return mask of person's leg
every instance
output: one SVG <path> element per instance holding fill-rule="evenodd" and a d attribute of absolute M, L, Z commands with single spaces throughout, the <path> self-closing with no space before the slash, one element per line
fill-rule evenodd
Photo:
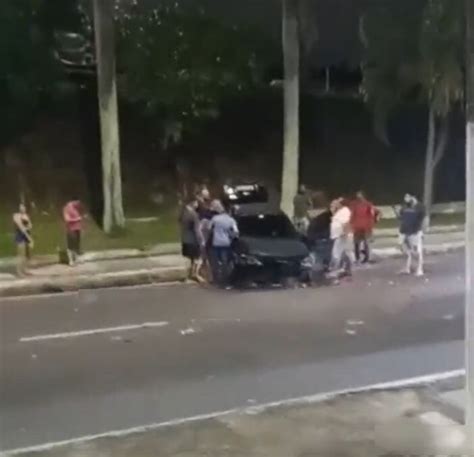
<path fill-rule="evenodd" d="M 335 271 L 336 271 L 340 270 L 341 266 L 341 261 L 343 250 L 342 252 L 342 247 L 341 238 L 336 238 L 333 242 L 331 260 L 331 269 Z"/>
<path fill-rule="evenodd" d="M 370 249 L 369 238 L 368 234 L 364 234 L 364 237 L 362 242 L 364 254 L 364 258 L 362 262 L 365 263 L 369 263 L 370 261 Z"/>
<path fill-rule="evenodd" d="M 399 272 L 402 274 L 410 274 L 411 272 L 412 258 L 412 252 L 410 247 L 409 238 L 407 235 L 400 234 L 399 238 L 399 242 L 400 248 L 402 252 L 406 257 L 406 262 L 405 267 Z"/>
<path fill-rule="evenodd" d="M 80 230 L 79 229 L 76 233 L 76 256 L 79 257 L 82 255 L 82 234 Z"/>
<path fill-rule="evenodd" d="M 416 248 L 418 260 L 416 275 L 420 277 L 424 275 L 424 262 L 423 241 L 423 233 L 419 232 L 416 237 Z"/>
<path fill-rule="evenodd" d="M 72 241 L 71 250 L 73 255 L 73 259 L 75 265 L 77 262 L 80 249 L 80 235 L 79 231 L 73 231 L 71 234 Z"/>
<path fill-rule="evenodd" d="M 345 275 L 350 276 L 352 275 L 352 259 L 350 249 L 350 239 L 347 237 L 343 237 L 343 249 L 342 253 L 341 260 L 342 265 L 341 266 Z"/>
<path fill-rule="evenodd" d="M 354 247 L 355 259 L 358 264 L 360 261 L 360 252 L 361 242 L 360 235 L 357 231 L 354 235 Z"/>
<path fill-rule="evenodd" d="M 17 275 L 21 277 L 26 275 L 27 271 L 26 250 L 26 243 L 17 243 Z"/>
<path fill-rule="evenodd" d="M 188 259 L 188 269 L 187 280 L 189 281 L 193 279 L 194 275 L 194 262 L 192 259 Z"/>
<path fill-rule="evenodd" d="M 413 248 L 412 241 L 411 237 L 407 236 L 405 241 L 406 253 L 407 257 L 405 269 L 405 273 L 407 274 L 411 274 L 412 270 L 413 258 Z"/>
<path fill-rule="evenodd" d="M 74 245 L 72 232 L 68 230 L 66 234 L 66 249 L 69 267 L 74 265 L 74 260 L 73 245 L 73 243 Z"/>
<path fill-rule="evenodd" d="M 204 265 L 202 253 L 201 253 L 199 257 L 195 260 L 195 270 L 194 272 L 196 280 L 200 283 L 205 283 L 206 281 L 203 274 L 203 265 Z"/>
<path fill-rule="evenodd" d="M 324 264 L 326 271 L 326 272 L 330 270 L 331 266 L 331 261 L 333 246 L 333 240 L 329 239 L 325 240 L 323 240 L 324 245 L 323 249 L 324 259 Z"/>
<path fill-rule="evenodd" d="M 214 280 L 217 285 L 222 285 L 222 248 L 218 247 L 214 247 L 213 250 L 213 274 Z"/>
<path fill-rule="evenodd" d="M 221 258 L 222 266 L 221 265 L 222 271 L 222 275 L 221 280 L 222 286 L 226 287 L 227 286 L 229 285 L 230 276 L 231 262 L 231 258 L 232 252 L 230 247 L 226 248 L 222 248 Z"/>

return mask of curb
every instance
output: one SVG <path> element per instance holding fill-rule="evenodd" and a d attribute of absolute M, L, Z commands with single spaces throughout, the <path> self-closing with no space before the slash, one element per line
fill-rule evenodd
<path fill-rule="evenodd" d="M 431 255 L 444 254 L 464 249 L 465 245 L 465 241 L 458 241 L 460 242 L 445 243 L 434 245 L 424 245 L 424 255 Z M 373 248 L 371 251 L 375 256 L 382 259 L 395 258 L 399 258 L 404 256 L 399 247 L 388 247 L 386 248 Z"/>
<path fill-rule="evenodd" d="M 68 292 L 74 292 L 85 289 L 94 289 L 120 287 L 151 284 L 167 283 L 179 281 L 183 281 L 186 277 L 186 269 L 183 267 L 163 267 L 151 269 L 128 271 L 90 275 L 81 275 L 70 277 L 54 277 L 27 279 L 17 279 L 7 284 L 0 284 L 0 298 L 15 297 L 32 295 L 49 294 Z"/>
<path fill-rule="evenodd" d="M 38 277 L 27 279 L 15 279 L 11 281 L 0 282 L 0 298 L 69 292 L 75 292 L 81 290 L 133 286 L 184 281 L 187 274 L 185 266 L 171 266 L 147 269 L 106 273 L 71 276 L 50 276 L 42 278 Z M 459 242 L 425 246 L 425 254 L 430 255 L 444 254 L 464 249 L 465 242 Z M 403 254 L 398 247 L 389 247 L 385 248 L 375 248 L 371 250 L 375 257 L 380 259 L 401 258 Z"/>
<path fill-rule="evenodd" d="M 98 262 L 116 260 L 136 259 L 166 255 L 179 255 L 181 252 L 181 247 L 179 243 L 164 243 L 146 250 L 136 249 L 124 249 L 88 252 L 81 256 L 80 263 Z M 464 237 L 464 232 L 461 226 L 441 226 L 435 228 L 425 236 L 447 235 Z M 382 240 L 392 240 L 398 236 L 398 229 L 378 229 L 374 239 L 376 244 Z M 37 256 L 35 266 L 48 266 L 56 264 L 58 260 L 57 255 L 47 255 L 43 256 Z M 0 258 L 0 268 L 9 269 L 16 267 L 16 258 Z M 381 251 L 384 257 L 383 251 L 389 248 L 373 248 L 373 252 Z M 443 245 L 456 244 L 457 249 L 460 241 L 442 243 Z M 394 248 L 391 252 L 397 251 L 397 254 L 390 254 L 395 256 L 399 254 L 398 249 Z"/>

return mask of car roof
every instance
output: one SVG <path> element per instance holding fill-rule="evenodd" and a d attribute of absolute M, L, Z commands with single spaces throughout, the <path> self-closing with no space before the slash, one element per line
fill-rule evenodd
<path fill-rule="evenodd" d="M 268 216 L 282 216 L 287 217 L 285 213 L 281 209 L 276 206 L 265 203 L 254 203 L 248 204 L 238 205 L 234 206 L 234 215 L 237 217 L 247 217 L 263 215 Z"/>

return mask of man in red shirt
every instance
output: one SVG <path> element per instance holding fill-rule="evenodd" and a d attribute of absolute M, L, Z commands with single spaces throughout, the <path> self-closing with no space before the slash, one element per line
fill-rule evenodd
<path fill-rule="evenodd" d="M 365 254 L 361 263 L 368 263 L 370 260 L 370 255 L 369 240 L 372 234 L 374 227 L 378 220 L 379 216 L 379 212 L 375 206 L 370 201 L 366 199 L 364 192 L 360 191 L 356 195 L 356 199 L 351 206 L 352 213 L 351 218 L 351 224 L 354 236 L 354 242 L 356 262 L 361 262 L 361 253 Z"/>
<path fill-rule="evenodd" d="M 63 209 L 63 217 L 66 229 L 67 252 L 69 265 L 72 266 L 76 263 L 78 257 L 81 251 L 81 239 L 83 214 L 81 201 L 75 199 L 68 202 Z"/>

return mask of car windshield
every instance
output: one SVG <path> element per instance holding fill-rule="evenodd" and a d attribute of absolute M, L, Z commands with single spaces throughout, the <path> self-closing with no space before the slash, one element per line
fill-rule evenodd
<path fill-rule="evenodd" d="M 280 238 L 291 238 L 293 239 L 297 237 L 295 229 L 288 218 L 283 215 L 262 215 L 242 216 L 238 217 L 238 223 L 240 234 L 244 236 L 263 238 L 263 237 Z"/>

